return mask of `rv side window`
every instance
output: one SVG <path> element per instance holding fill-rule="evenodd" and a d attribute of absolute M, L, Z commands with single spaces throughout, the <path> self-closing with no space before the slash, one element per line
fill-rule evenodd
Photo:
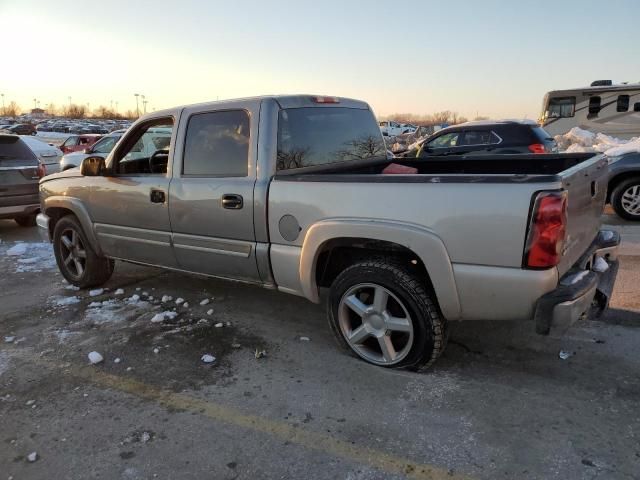
<path fill-rule="evenodd" d="M 617 101 L 617 112 L 627 112 L 629 108 L 629 102 L 630 96 L 625 94 L 621 95 L 619 95 Z"/>
<path fill-rule="evenodd" d="M 556 118 L 573 117 L 575 112 L 575 105 L 576 101 L 575 97 L 559 97 L 555 98 L 550 98 L 549 103 L 547 114 L 547 118 Z"/>
<path fill-rule="evenodd" d="M 640 112 L 640 102 L 636 102 L 635 104 L 634 102 L 634 112 Z"/>
<path fill-rule="evenodd" d="M 589 116 L 597 116 L 601 109 L 601 97 L 599 96 L 593 96 L 589 98 L 589 109 L 588 107 Z"/>

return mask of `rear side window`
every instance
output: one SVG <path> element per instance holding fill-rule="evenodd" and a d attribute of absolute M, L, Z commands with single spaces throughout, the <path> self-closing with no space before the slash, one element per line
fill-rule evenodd
<path fill-rule="evenodd" d="M 550 98 L 547 113 L 547 118 L 558 118 L 573 117 L 575 113 L 576 96 L 570 97 L 562 97 Z"/>
<path fill-rule="evenodd" d="M 491 132 L 487 131 L 467 131 L 463 133 L 463 134 L 458 144 L 460 146 L 489 145 L 491 138 Z"/>
<path fill-rule="evenodd" d="M 38 159 L 28 146 L 18 137 L 0 135 L 0 167 L 29 166 L 38 166 Z"/>
<path fill-rule="evenodd" d="M 629 95 L 623 94 L 625 95 L 619 95 L 617 99 L 617 109 L 616 107 L 617 112 L 627 112 L 629 108 L 630 99 Z"/>
<path fill-rule="evenodd" d="M 284 109 L 279 112 L 278 135 L 277 171 L 329 164 L 353 160 L 386 157 L 386 148 L 378 125 L 370 110 L 338 107 L 307 107 L 301 108 Z"/>
<path fill-rule="evenodd" d="M 533 127 L 533 131 L 538 140 L 543 141 L 549 141 L 554 139 L 541 127 Z"/>
<path fill-rule="evenodd" d="M 198 176 L 214 176 L 237 177 L 248 176 L 248 158 L 250 134 L 249 129 L 249 114 L 243 110 L 235 110 L 197 114 L 193 115 L 189 120 L 186 135 L 186 141 L 183 159 L 183 174 Z"/>

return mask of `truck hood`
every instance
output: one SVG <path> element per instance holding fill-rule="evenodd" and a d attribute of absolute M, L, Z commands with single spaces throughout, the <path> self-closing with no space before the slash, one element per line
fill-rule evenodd
<path fill-rule="evenodd" d="M 60 172 L 51 174 L 46 176 L 41 179 L 39 183 L 41 184 L 49 181 L 54 180 L 61 178 L 65 178 L 82 177 L 80 173 L 80 167 L 76 167 Z"/>

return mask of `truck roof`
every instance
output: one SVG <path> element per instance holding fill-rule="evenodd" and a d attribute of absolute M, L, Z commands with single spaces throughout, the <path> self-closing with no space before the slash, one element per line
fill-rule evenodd
<path fill-rule="evenodd" d="M 248 97 L 221 100 L 176 106 L 172 108 L 161 110 L 142 116 L 141 118 L 158 116 L 158 114 L 169 113 L 178 108 L 197 106 L 203 107 L 209 105 L 214 108 L 222 105 L 247 101 L 258 101 L 270 99 L 278 103 L 281 108 L 297 108 L 317 106 L 318 107 L 341 107 L 361 109 L 371 109 L 366 102 L 349 98 L 324 95 L 304 94 L 296 94 L 294 95 L 267 95 Z M 320 103 L 313 100 L 317 98 L 336 99 L 338 103 Z"/>

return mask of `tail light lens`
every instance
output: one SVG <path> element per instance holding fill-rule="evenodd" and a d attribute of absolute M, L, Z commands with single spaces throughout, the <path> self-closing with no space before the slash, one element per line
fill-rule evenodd
<path fill-rule="evenodd" d="M 544 144 L 539 143 L 535 143 L 528 146 L 528 148 L 532 153 L 537 154 L 542 154 L 546 153 L 546 150 Z"/>
<path fill-rule="evenodd" d="M 44 165 L 45 164 L 39 163 L 38 167 L 37 168 L 37 174 L 39 178 L 43 178 L 46 174 L 46 169 Z"/>
<path fill-rule="evenodd" d="M 323 96 L 314 96 L 316 97 L 312 97 L 312 101 L 319 104 L 336 104 L 340 103 L 340 101 L 338 97 Z"/>
<path fill-rule="evenodd" d="M 567 218 L 567 192 L 540 192 L 535 199 L 525 250 L 525 267 L 538 269 L 556 266 L 560 261 L 566 236 Z"/>

